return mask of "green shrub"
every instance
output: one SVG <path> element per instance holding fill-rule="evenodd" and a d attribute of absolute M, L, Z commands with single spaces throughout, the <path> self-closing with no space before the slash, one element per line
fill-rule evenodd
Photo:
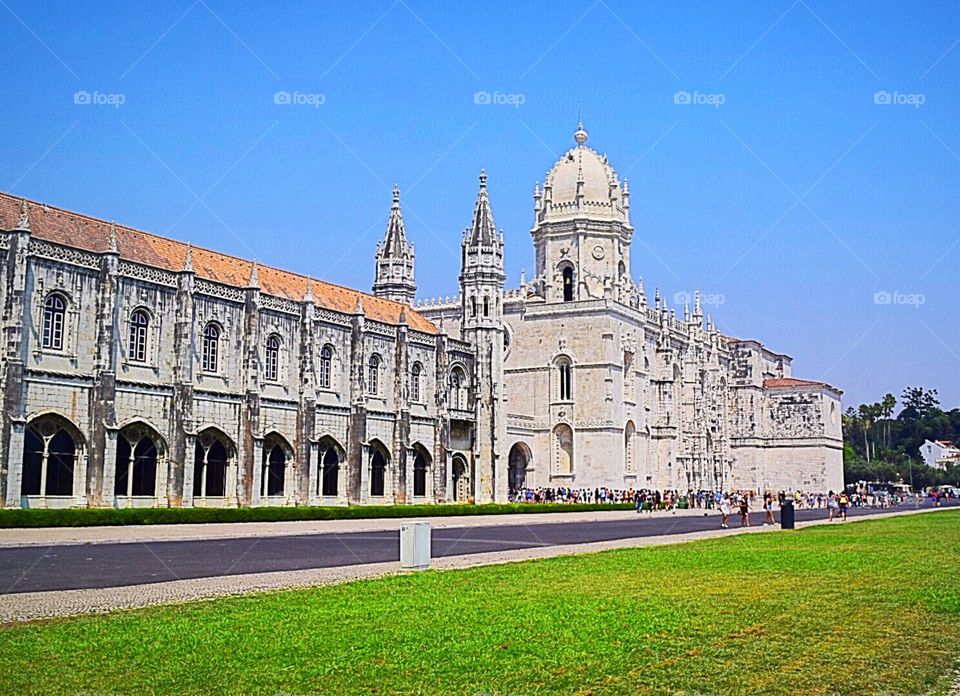
<path fill-rule="evenodd" d="M 530 504 L 443 505 L 435 504 L 379 506 L 313 507 L 171 508 L 113 509 L 34 509 L 0 510 L 0 528 L 68 527 L 251 522 L 317 520 L 362 519 L 545 513 L 556 513 L 632 509 L 632 504 Z"/>

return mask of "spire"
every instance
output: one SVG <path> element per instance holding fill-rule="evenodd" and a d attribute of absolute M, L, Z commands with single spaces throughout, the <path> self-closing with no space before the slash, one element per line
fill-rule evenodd
<path fill-rule="evenodd" d="M 700 293 L 699 289 L 695 289 L 694 300 L 694 312 L 693 314 L 694 318 L 698 323 L 702 322 L 703 316 L 702 306 Z"/>
<path fill-rule="evenodd" d="M 249 279 L 247 284 L 247 288 L 259 288 L 258 263 L 254 260 L 252 264 Z"/>
<path fill-rule="evenodd" d="M 192 251 L 192 245 L 188 242 L 186 250 L 184 263 L 182 271 L 193 272 Z"/>
<path fill-rule="evenodd" d="M 355 306 L 354 313 L 356 315 L 364 315 L 364 310 L 362 296 L 359 292 L 357 296 L 357 301 Z"/>
<path fill-rule="evenodd" d="M 471 246 L 488 246 L 493 244 L 496 238 L 496 230 L 486 188 L 487 173 L 482 168 L 479 178 L 479 190 L 476 202 L 475 209 L 471 226 L 467 231 L 468 240 Z"/>
<path fill-rule="evenodd" d="M 16 229 L 23 231 L 30 231 L 29 213 L 26 199 L 24 197 L 21 201 L 18 223 Z"/>
<path fill-rule="evenodd" d="M 109 233 L 108 247 L 107 252 L 113 254 L 119 254 L 118 249 L 117 232 L 115 222 L 111 222 Z"/>
<path fill-rule="evenodd" d="M 393 257 L 401 257 L 407 255 L 411 250 L 407 242 L 399 198 L 400 194 L 399 187 L 395 185 L 392 190 L 393 199 L 382 249 L 382 257 L 386 258 Z"/>
<path fill-rule="evenodd" d="M 408 243 L 400 205 L 400 188 L 395 185 L 392 190 L 392 204 L 383 241 L 377 245 L 375 257 L 375 278 L 372 290 L 376 296 L 409 305 L 414 301 L 416 290 L 413 245 Z"/>
<path fill-rule="evenodd" d="M 661 296 L 660 291 L 658 286 L 655 290 L 655 308 L 659 311 L 661 308 Z"/>
<path fill-rule="evenodd" d="M 401 306 L 400 314 L 398 321 L 399 324 L 404 326 L 408 325 L 408 319 L 405 306 Z"/>
<path fill-rule="evenodd" d="M 638 279 L 637 290 L 638 300 L 640 305 L 646 305 L 646 299 L 644 285 L 643 277 L 641 275 Z"/>
<path fill-rule="evenodd" d="M 303 302 L 313 304 L 315 301 L 312 288 L 313 283 L 312 279 L 307 279 L 305 294 L 304 292 Z"/>

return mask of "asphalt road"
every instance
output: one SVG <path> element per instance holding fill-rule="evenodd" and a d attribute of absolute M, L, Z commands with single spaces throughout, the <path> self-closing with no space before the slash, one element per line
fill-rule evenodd
<path fill-rule="evenodd" d="M 206 540 L 72 545 L 0 549 L 0 594 L 125 586 L 183 579 L 399 561 L 399 532 L 368 532 Z M 661 512 L 623 520 L 433 529 L 432 534 L 432 555 L 438 557 L 535 547 L 574 544 L 712 530 L 719 526 L 719 516 L 711 511 L 709 516 L 673 515 Z M 796 513 L 797 521 L 825 518 L 826 510 L 803 510 Z M 890 510 L 853 510 L 849 516 L 862 516 Z M 763 512 L 752 513 L 753 524 L 762 524 Z M 731 526 L 739 526 L 739 515 L 731 515 Z M 911 503 L 903 509 L 915 509 Z"/>

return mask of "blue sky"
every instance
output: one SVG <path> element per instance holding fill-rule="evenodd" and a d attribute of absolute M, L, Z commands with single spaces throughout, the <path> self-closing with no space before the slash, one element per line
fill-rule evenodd
<path fill-rule="evenodd" d="M 364 289 L 372 284 L 374 244 L 383 233 L 394 183 L 400 184 L 408 234 L 416 242 L 419 297 L 456 294 L 460 235 L 470 219 L 479 169 L 486 167 L 495 218 L 506 234 L 509 285 L 534 264 L 530 237 L 533 185 L 572 142 L 579 106 L 590 140 L 630 182 L 635 235 L 632 272 L 669 299 L 698 287 L 712 297 L 715 323 L 730 335 L 756 338 L 795 357 L 795 376 L 831 381 L 852 405 L 914 384 L 939 389 L 945 407 L 960 406 L 960 328 L 956 308 L 960 254 L 960 12 L 955 2 L 825 2 L 623 3 L 605 0 L 564 3 L 446 3 L 411 0 L 349 3 L 181 1 L 155 3 L 0 0 L 5 31 L 3 127 L 0 131 L 0 184 L 3 190 Z M 276 92 L 290 92 L 299 103 L 275 104 Z M 475 103 L 477 91 L 496 95 L 489 104 Z"/>

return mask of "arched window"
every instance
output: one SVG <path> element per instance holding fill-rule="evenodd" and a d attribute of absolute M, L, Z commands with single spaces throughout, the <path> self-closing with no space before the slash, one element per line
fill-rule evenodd
<path fill-rule="evenodd" d="M 413 467 L 414 471 L 413 490 L 414 497 L 424 497 L 427 493 L 427 484 L 428 462 L 426 455 L 422 452 L 418 452 L 415 458 Z"/>
<path fill-rule="evenodd" d="M 145 362 L 147 358 L 147 338 L 150 319 L 148 313 L 142 309 L 138 309 L 131 314 L 129 325 L 129 334 L 128 359 L 137 362 Z"/>
<path fill-rule="evenodd" d="M 561 358 L 557 364 L 559 380 L 559 400 L 564 401 L 571 401 L 573 392 L 572 387 L 572 366 L 569 359 Z"/>
<path fill-rule="evenodd" d="M 51 293 L 46 299 L 44 305 L 42 333 L 42 348 L 58 350 L 63 350 L 63 336 L 65 319 L 66 299 L 58 293 Z"/>
<path fill-rule="evenodd" d="M 115 496 L 155 496 L 159 454 L 158 449 L 159 440 L 154 433 L 147 431 L 142 425 L 132 425 L 122 430 L 117 441 L 116 453 Z"/>
<path fill-rule="evenodd" d="M 573 267 L 567 266 L 562 270 L 563 286 L 563 302 L 569 302 L 574 300 L 574 272 Z"/>
<path fill-rule="evenodd" d="M 321 495 L 327 497 L 333 497 L 338 495 L 338 482 L 339 458 L 337 449 L 331 445 L 326 450 L 322 458 Z"/>
<path fill-rule="evenodd" d="M 319 381 L 319 387 L 322 389 L 330 389 L 331 385 L 333 350 L 329 345 L 325 345 L 321 351 L 320 358 Z"/>
<path fill-rule="evenodd" d="M 372 354 L 368 362 L 368 368 L 367 391 L 369 395 L 378 395 L 379 391 L 380 383 L 379 377 L 381 362 L 380 356 L 376 354 Z"/>
<path fill-rule="evenodd" d="M 279 370 L 280 339 L 275 333 L 268 337 L 266 344 L 265 357 L 265 380 L 274 382 L 278 380 Z"/>
<path fill-rule="evenodd" d="M 624 473 L 629 475 L 636 473 L 636 458 L 635 454 L 636 442 L 636 429 L 633 420 L 627 422 L 624 431 Z"/>
<path fill-rule="evenodd" d="M 477 317 L 477 303 L 475 297 L 470 297 L 470 305 L 471 309 L 470 313 L 471 317 Z"/>
<path fill-rule="evenodd" d="M 379 448 L 374 448 L 371 460 L 370 496 L 384 496 L 385 490 L 385 475 L 387 464 L 386 458 Z"/>
<path fill-rule="evenodd" d="M 80 444 L 57 418 L 46 416 L 31 424 L 25 431 L 22 470 L 22 495 L 68 496 L 73 494 L 74 470 L 80 451 Z"/>
<path fill-rule="evenodd" d="M 554 430 L 554 440 L 555 462 L 556 472 L 561 475 L 568 475 L 573 473 L 574 454 L 573 431 L 569 425 L 561 423 Z"/>
<path fill-rule="evenodd" d="M 420 363 L 414 363 L 411 369 L 410 378 L 410 400 L 413 402 L 419 402 L 421 393 L 421 383 L 420 385 L 422 368 Z"/>
<path fill-rule="evenodd" d="M 483 302 L 483 315 L 485 318 L 489 317 L 489 297 L 484 297 Z"/>
<path fill-rule="evenodd" d="M 466 408 L 464 395 L 465 377 L 461 368 L 457 367 L 451 372 L 450 379 L 450 408 L 454 410 L 460 410 Z"/>
<path fill-rule="evenodd" d="M 210 322 L 204 328 L 202 339 L 202 369 L 207 372 L 214 372 L 218 371 L 219 342 L 221 334 L 221 329 L 217 324 Z"/>

